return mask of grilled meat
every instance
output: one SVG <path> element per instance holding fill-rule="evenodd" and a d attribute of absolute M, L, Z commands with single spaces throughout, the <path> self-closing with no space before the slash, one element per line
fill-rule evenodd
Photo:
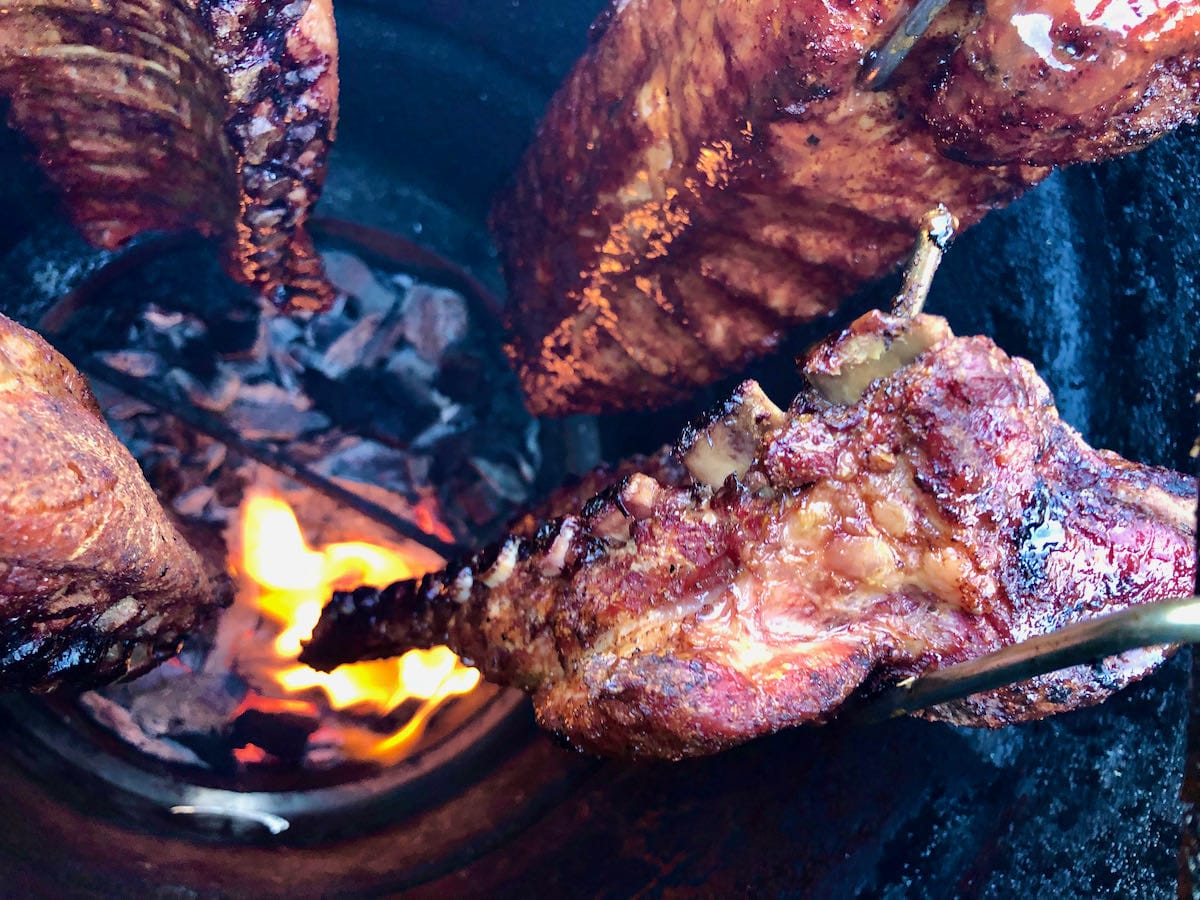
<path fill-rule="evenodd" d="M 336 39 L 330 0 L 128 0 L 85 3 L 74 0 L 14 0 L 0 18 L 0 93 L 11 98 L 10 122 L 31 140 L 47 173 L 62 191 L 72 216 L 90 241 L 110 249 L 143 231 L 195 229 L 223 240 L 227 271 L 283 307 L 321 308 L 333 297 L 303 224 L 320 191 L 337 115 Z"/>
<path fill-rule="evenodd" d="M 529 522 L 498 546 L 422 580 L 337 595 L 327 608 L 302 659 L 320 668 L 446 642 L 495 681 L 531 692 L 540 723 L 582 749 L 604 754 L 675 758 L 707 753 L 792 725 L 828 719 L 854 690 L 967 659 L 1088 617 L 1193 591 L 1195 481 L 1091 449 L 1057 414 L 1047 388 L 1027 361 L 1008 357 L 985 337 L 955 338 L 940 317 L 870 314 L 812 352 L 803 366 L 811 385 L 784 413 L 748 381 L 705 427 L 684 434 L 674 467 L 656 459 L 563 516 L 563 497 L 536 533 Z M 1162 648 L 1135 652 L 985 694 L 930 713 L 959 723 L 1001 725 L 1098 702 L 1161 662 Z"/>
<path fill-rule="evenodd" d="M 775 346 L 789 324 L 826 314 L 856 288 L 888 271 L 904 257 L 921 215 L 937 201 L 947 204 L 965 228 L 1046 176 L 1052 166 L 1101 159 L 1132 150 L 1197 114 L 1200 6 L 1179 0 L 1143 4 L 1021 0 L 976 3 L 954 0 L 881 92 L 858 86 L 861 59 L 885 40 L 912 6 L 903 0 L 702 3 L 689 0 L 631 0 L 616 3 L 596 27 L 595 41 L 552 102 L 510 189 L 500 199 L 492 216 L 512 294 L 509 351 L 535 413 L 597 412 L 670 403 Z"/>
<path fill-rule="evenodd" d="M 64 684 L 88 686 L 139 673 L 174 652 L 187 631 L 232 596 L 227 577 L 210 572 L 170 522 L 134 460 L 108 428 L 85 381 L 68 362 L 36 334 L 0 316 L 0 689 L 50 689 Z"/>

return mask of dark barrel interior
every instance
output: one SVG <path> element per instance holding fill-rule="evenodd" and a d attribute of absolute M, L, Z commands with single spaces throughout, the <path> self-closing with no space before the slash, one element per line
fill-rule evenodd
<path fill-rule="evenodd" d="M 755 892 L 823 897 L 1110 894 L 1165 897 L 1176 895 L 1187 806 L 1181 798 L 1188 748 L 1191 653 L 1184 651 L 1152 677 L 1100 707 L 991 733 L 905 720 L 868 728 L 832 727 L 783 733 L 708 760 L 639 766 L 576 757 L 535 732 L 527 714 L 508 749 L 475 761 L 461 788 L 444 791 L 437 803 L 400 808 L 372 834 L 314 847 L 217 846 L 161 837 L 151 822 L 85 806 L 66 773 L 40 770 L 11 743 L 14 721 L 0 722 L 0 878 L 6 888 L 90 892 L 378 893 L 410 888 L 429 895 L 588 894 L 619 896 L 677 888 L 721 895 Z M 987 333 L 1009 352 L 1030 358 L 1055 392 L 1063 415 L 1093 443 L 1142 461 L 1185 469 L 1196 430 L 1192 404 L 1200 358 L 1196 319 L 1200 308 L 1200 145 L 1189 127 L 1128 159 L 1063 172 L 958 240 L 937 278 L 928 309 L 947 316 L 958 334 Z M 495 255 L 481 237 L 489 199 L 513 168 L 546 99 L 581 50 L 604 0 L 342 0 L 338 9 L 344 116 L 321 213 L 391 230 L 437 250 L 498 289 Z M 2 139 L 4 221 L 0 223 L 0 310 L 29 323 L 105 258 L 72 234 L 14 135 Z M 653 448 L 729 387 L 724 384 L 676 410 L 598 420 L 606 457 Z M 784 353 L 751 369 L 778 403 L 798 388 L 790 355 L 858 310 L 887 302 L 894 280 L 850 300 L 836 319 L 801 329 Z"/>

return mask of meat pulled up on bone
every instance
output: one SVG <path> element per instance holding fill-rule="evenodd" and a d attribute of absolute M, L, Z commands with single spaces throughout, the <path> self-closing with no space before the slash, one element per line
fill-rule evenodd
<path fill-rule="evenodd" d="M 302 658 L 319 669 L 444 643 L 479 667 L 488 679 L 530 692 L 540 723 L 582 750 L 620 756 L 676 758 L 709 753 L 794 724 L 827 720 L 854 692 L 951 664 L 1096 615 L 1193 591 L 1195 480 L 1093 449 L 1059 418 L 1048 389 L 1027 361 L 1009 357 L 985 337 L 954 337 L 943 318 L 873 313 L 815 348 L 802 364 L 810 386 L 784 411 L 749 381 L 705 424 L 686 432 L 673 451 L 630 464 L 563 492 L 498 545 L 421 580 L 339 594 L 329 604 Z M 999 725 L 1093 704 L 1151 670 L 1167 652 L 1161 648 L 1128 653 L 936 708 L 926 714 L 964 724 Z"/>

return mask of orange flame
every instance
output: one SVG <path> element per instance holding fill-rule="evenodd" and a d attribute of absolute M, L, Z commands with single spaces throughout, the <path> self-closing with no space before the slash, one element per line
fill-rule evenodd
<path fill-rule="evenodd" d="M 385 738 L 364 729 L 345 728 L 342 748 L 352 755 L 392 761 L 401 757 L 422 732 L 431 714 L 446 698 L 471 692 L 481 679 L 477 670 L 464 666 L 452 651 L 444 647 L 410 651 L 400 658 L 345 665 L 331 673 L 322 673 L 294 662 L 301 649 L 301 642 L 309 637 L 331 592 L 364 584 L 380 587 L 421 574 L 410 561 L 390 549 L 365 542 L 333 543 L 317 550 L 307 544 L 292 509 L 279 497 L 252 493 L 241 507 L 242 570 L 253 583 L 251 600 L 258 611 L 281 628 L 273 644 L 273 656 L 257 665 L 288 693 L 316 690 L 324 692 L 328 705 L 336 710 L 356 709 L 385 715 L 409 699 L 423 702 L 404 728 Z"/>

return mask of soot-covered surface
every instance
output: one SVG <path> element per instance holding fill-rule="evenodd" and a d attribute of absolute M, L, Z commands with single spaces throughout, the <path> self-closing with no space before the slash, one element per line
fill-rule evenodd
<path fill-rule="evenodd" d="M 398 808 L 398 827 L 381 841 L 291 852 L 267 848 L 215 851 L 153 838 L 134 825 L 95 825 L 58 803 L 0 754 L 0 869 L 6 889 L 121 891 L 367 893 L 410 887 L 428 896 L 503 896 L 538 892 L 619 896 L 674 888 L 701 893 L 839 897 L 1089 895 L 1167 897 L 1176 894 L 1189 677 L 1186 653 L 1143 683 L 1101 707 L 999 732 L 973 732 L 908 720 L 862 730 L 834 727 L 781 734 L 718 757 L 675 765 L 634 766 L 584 761 L 535 737 L 483 779 L 493 796 L 486 812 L 475 788 L 456 798 L 466 815 L 477 802 L 493 837 L 419 860 L 407 851 L 414 834 L 437 834 L 436 819 Z M 1200 222 L 1200 149 L 1190 129 L 1131 159 L 1062 174 L 958 240 L 937 280 L 929 309 L 947 315 L 958 333 L 988 332 L 1006 349 L 1032 359 L 1058 395 L 1064 415 L 1092 441 L 1143 461 L 1188 466 L 1188 405 L 1198 364 L 1196 270 Z M 331 185 L 336 215 L 398 227 L 454 256 L 455 231 L 411 214 L 433 195 L 477 217 L 530 133 L 539 103 L 583 45 L 585 28 L 603 0 L 556 3 L 348 2 L 339 5 L 346 115 Z M 54 219 L 19 213 L 20 229 L 0 229 L 0 308 L 26 315 L 78 278 L 93 258 Z M 673 437 L 688 416 L 717 397 L 727 385 L 682 408 L 600 422 L 609 456 L 646 448 Z M 787 353 L 752 370 L 778 402 L 798 387 Z M 792 353 L 864 307 L 887 302 L 887 284 L 848 303 L 842 315 L 795 336 Z M 490 256 L 473 252 L 465 262 L 489 279 Z M 390 209 L 362 207 L 382 196 Z"/>
<path fill-rule="evenodd" d="M 760 893 L 833 898 L 863 895 L 889 897 L 1009 896 L 1018 892 L 1044 896 L 1164 897 L 1174 895 L 1180 807 L 1177 797 L 1183 742 L 1178 724 L 1185 713 L 1183 666 L 1173 665 L 1146 685 L 1100 708 L 1017 729 L 993 732 L 971 731 L 904 720 L 869 729 L 827 728 L 784 733 L 716 758 L 673 765 L 604 766 L 564 804 L 502 851 L 427 888 L 428 897 L 443 891 L 516 894 L 531 890 L 617 897 L 678 887 L 723 896 Z"/>

